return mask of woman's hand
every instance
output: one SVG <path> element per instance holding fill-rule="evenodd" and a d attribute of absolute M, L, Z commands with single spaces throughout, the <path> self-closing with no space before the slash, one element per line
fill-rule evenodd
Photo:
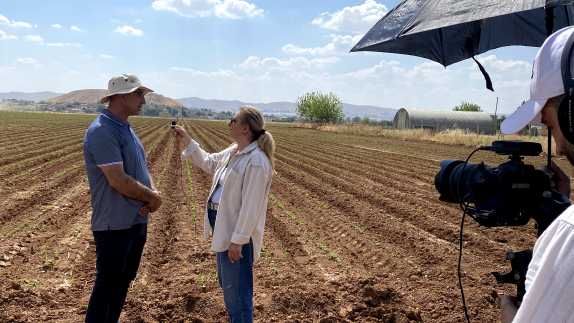
<path fill-rule="evenodd" d="M 172 128 L 172 133 L 175 138 L 186 146 L 190 143 L 192 139 L 190 135 L 185 131 L 183 127 L 177 125 Z"/>
<path fill-rule="evenodd" d="M 242 247 L 243 245 L 232 243 L 230 243 L 228 250 L 228 256 L 231 262 L 237 261 L 241 258 L 243 257 L 241 253 Z"/>
<path fill-rule="evenodd" d="M 547 165 L 543 165 L 540 169 L 549 175 L 551 179 L 556 174 L 556 182 L 551 180 L 551 188 L 554 188 L 555 190 L 569 198 L 571 193 L 571 186 L 569 177 L 552 161 L 551 164 L 551 170 Z"/>

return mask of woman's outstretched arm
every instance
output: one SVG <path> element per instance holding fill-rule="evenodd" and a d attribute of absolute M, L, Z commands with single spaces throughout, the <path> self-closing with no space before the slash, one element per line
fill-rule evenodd
<path fill-rule="evenodd" d="M 224 157 L 226 150 L 218 153 L 208 153 L 203 150 L 196 141 L 192 139 L 190 135 L 186 132 L 184 128 L 180 126 L 175 126 L 172 130 L 173 135 L 177 140 L 185 145 L 186 149 L 182 152 L 181 157 L 182 160 L 187 159 L 203 170 L 211 174 L 215 173 L 218 164 Z"/>

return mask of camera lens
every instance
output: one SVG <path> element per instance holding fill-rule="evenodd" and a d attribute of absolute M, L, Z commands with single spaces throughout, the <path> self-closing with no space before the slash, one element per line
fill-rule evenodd
<path fill-rule="evenodd" d="M 479 165 L 475 164 L 466 164 L 465 168 L 463 160 L 444 160 L 440 162 L 441 169 L 437 174 L 435 178 L 435 186 L 441 195 L 441 199 L 453 202 L 459 202 L 461 197 L 464 197 L 468 192 L 467 183 L 479 182 L 483 179 L 483 175 L 479 170 Z M 496 167 L 484 166 L 488 173 Z M 461 173 L 464 166 L 464 174 Z M 459 182 L 461 186 L 459 189 Z"/>

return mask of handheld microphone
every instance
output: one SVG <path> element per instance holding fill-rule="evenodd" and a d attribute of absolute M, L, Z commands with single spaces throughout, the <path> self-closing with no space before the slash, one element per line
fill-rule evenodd
<path fill-rule="evenodd" d="M 175 126 L 176 124 L 176 121 L 172 121 L 171 124 L 172 124 L 171 126 L 172 130 Z"/>

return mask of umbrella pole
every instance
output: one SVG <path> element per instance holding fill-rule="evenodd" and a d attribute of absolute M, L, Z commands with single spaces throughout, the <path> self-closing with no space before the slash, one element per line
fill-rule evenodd
<path fill-rule="evenodd" d="M 546 11 L 546 16 L 545 18 L 546 22 L 547 36 L 549 36 L 552 34 L 554 25 L 554 20 L 555 16 L 553 14 L 554 7 L 548 7 L 544 10 Z"/>

